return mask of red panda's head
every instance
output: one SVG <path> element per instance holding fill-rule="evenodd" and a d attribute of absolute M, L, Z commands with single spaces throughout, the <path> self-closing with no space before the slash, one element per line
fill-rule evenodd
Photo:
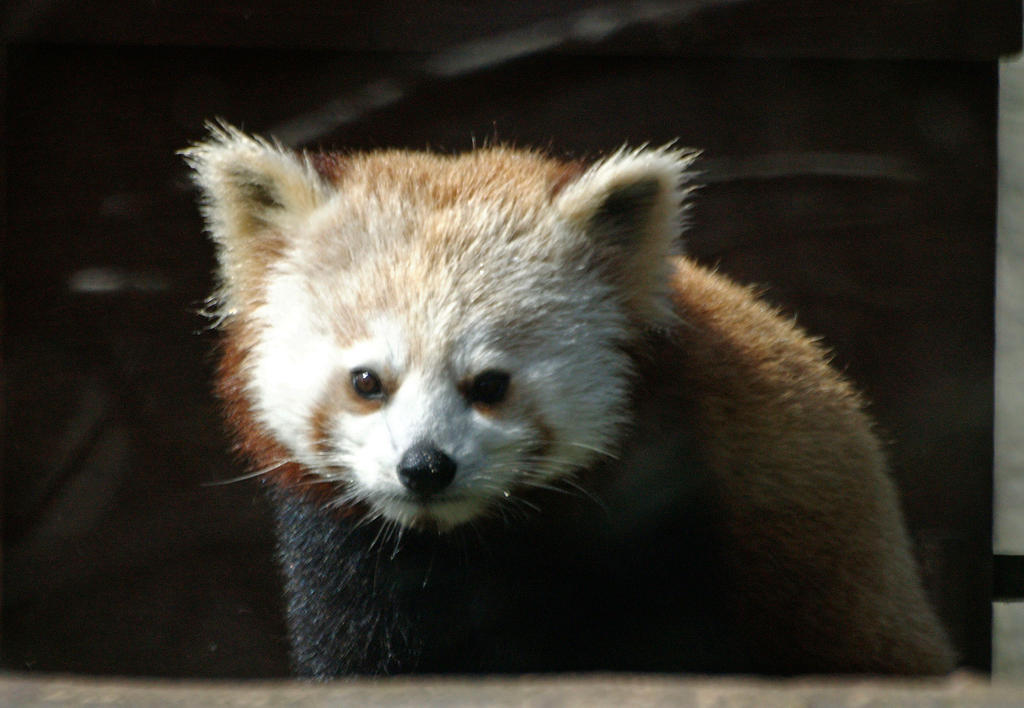
<path fill-rule="evenodd" d="M 219 314 L 235 345 L 231 371 L 251 419 L 243 434 L 269 439 L 284 458 L 330 486 L 333 504 L 358 507 L 403 526 L 428 526 L 445 530 L 498 509 L 514 508 L 522 488 L 550 486 L 615 451 L 627 421 L 633 363 L 628 350 L 645 329 L 667 326 L 672 317 L 668 299 L 668 254 L 679 232 L 685 170 L 693 155 L 669 150 L 622 150 L 586 169 L 534 153 L 493 147 L 456 157 L 394 151 L 347 155 L 300 155 L 225 126 L 185 153 L 203 193 L 206 224 L 217 246 L 220 267 Z"/>

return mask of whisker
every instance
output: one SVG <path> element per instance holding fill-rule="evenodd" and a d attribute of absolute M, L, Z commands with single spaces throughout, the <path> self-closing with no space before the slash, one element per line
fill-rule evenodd
<path fill-rule="evenodd" d="M 207 487 L 222 486 L 239 482 L 259 477 L 270 473 L 286 465 L 298 461 L 288 458 L 267 466 L 243 475 L 223 480 L 213 480 L 202 482 L 200 486 Z"/>
<path fill-rule="evenodd" d="M 532 489 L 539 489 L 559 493 L 571 493 L 571 490 L 566 489 L 555 484 L 527 478 L 520 481 L 520 483 Z"/>
<path fill-rule="evenodd" d="M 368 547 L 368 550 L 373 551 L 377 547 L 378 541 L 380 541 L 384 533 L 388 527 L 387 519 L 379 525 L 377 532 L 374 537 L 371 541 Z"/>
<path fill-rule="evenodd" d="M 590 490 L 571 477 L 566 477 L 561 481 L 570 488 L 568 491 L 577 493 L 592 502 L 606 514 L 609 510 L 607 503 Z"/>
<path fill-rule="evenodd" d="M 615 461 L 620 461 L 621 458 L 608 450 L 598 447 L 574 441 L 565 441 L 562 443 L 572 446 L 591 451 Z"/>
<path fill-rule="evenodd" d="M 535 512 L 539 514 L 541 512 L 541 508 L 535 504 L 524 499 L 520 498 L 516 498 L 516 503 L 522 506 L 524 506 Z"/>
<path fill-rule="evenodd" d="M 405 526 L 402 524 L 395 524 L 394 541 L 393 549 L 390 558 L 393 561 L 398 554 L 403 536 L 405 532 Z"/>

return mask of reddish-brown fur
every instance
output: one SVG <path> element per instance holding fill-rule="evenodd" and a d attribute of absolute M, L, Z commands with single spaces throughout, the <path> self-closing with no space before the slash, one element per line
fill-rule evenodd
<path fill-rule="evenodd" d="M 295 462 L 291 462 L 289 453 L 256 419 L 247 389 L 248 381 L 245 371 L 254 336 L 243 324 L 236 321 L 226 328 L 220 347 L 221 351 L 216 380 L 216 393 L 221 402 L 226 425 L 235 442 L 234 450 L 249 468 L 262 471 L 261 479 L 291 490 L 313 501 L 326 504 L 332 502 L 338 495 L 334 484 L 327 482 Z M 356 512 L 356 509 L 339 509 L 340 514 Z"/>
<path fill-rule="evenodd" d="M 811 672 L 837 666 L 874 672 L 887 665 L 909 674 L 948 670 L 953 663 L 947 642 L 918 587 L 882 454 L 859 395 L 827 363 L 827 354 L 790 322 L 754 298 L 749 290 L 680 258 L 673 282 L 673 301 L 685 324 L 678 329 L 678 351 L 661 355 L 669 371 L 657 377 L 695 408 L 701 449 L 714 472 L 718 498 L 723 501 L 724 556 L 735 581 L 733 602 L 740 625 L 749 629 L 753 655 L 771 658 L 778 667 L 796 666 L 814 655 L 819 664 L 803 666 Z M 894 553 L 906 563 L 892 563 Z"/>
<path fill-rule="evenodd" d="M 417 317 L 422 293 L 444 296 L 491 254 L 488 234 L 473 233 L 471 217 L 451 222 L 445 209 L 478 200 L 495 209 L 516 239 L 536 239 L 535 259 L 552 258 L 560 267 L 596 270 L 613 289 L 623 311 L 622 346 L 634 365 L 629 423 L 606 445 L 611 453 L 577 474 L 588 490 L 611 491 L 643 477 L 651 460 L 683 476 L 690 437 L 711 496 L 715 562 L 726 576 L 721 593 L 756 668 L 767 670 L 938 673 L 952 667 L 950 647 L 924 596 L 880 445 L 857 392 L 830 367 L 824 349 L 746 289 L 681 257 L 665 269 L 665 256 L 677 231 L 678 173 L 684 158 L 659 154 L 645 172 L 621 156 L 626 171 L 604 181 L 578 163 L 563 163 L 534 153 L 495 148 L 454 157 L 395 151 L 353 155 L 319 154 L 289 163 L 285 154 L 229 132 L 217 143 L 194 152 L 204 188 L 223 201 L 222 210 L 249 232 L 218 231 L 228 310 L 217 387 L 240 454 L 271 483 L 328 510 L 316 512 L 329 520 L 366 513 L 365 508 L 336 506 L 344 491 L 291 461 L 290 454 L 259 421 L 250 397 L 256 309 L 264 302 L 267 273 L 283 251 L 288 229 L 310 213 L 325 182 L 350 199 L 343 217 L 379 224 L 381 204 L 404 215 L 385 252 L 386 277 L 373 270 L 360 289 L 334 279 L 322 304 L 339 347 L 361 335 L 362 312 Z M 309 409 L 308 426 L 317 451 L 327 451 L 338 411 L 372 412 L 383 404 L 356 396 L 341 372 Z M 284 208 L 269 216 L 245 201 L 247 183 L 235 184 L 217 149 L 266 164 L 268 186 L 288 185 L 281 204 L 299 205 L 298 215 Z M 490 323 L 509 330 L 508 350 L 532 352 L 530 314 L 506 315 L 500 278 L 486 270 L 489 280 L 473 281 L 473 293 L 493 311 Z M 328 274 L 345 273 L 367 250 L 365 242 L 351 251 L 338 245 L 339 223 L 304 236 Z M 557 440 L 552 419 L 524 404 L 520 409 L 479 407 L 490 416 L 515 415 L 533 423 L 538 457 Z M 542 510 L 541 528 L 573 534 L 574 497 Z M 424 328 L 408 332 L 409 359 L 421 364 L 443 333 Z M 563 250 L 542 250 L 565 221 L 592 240 Z M 638 485 L 655 503 L 678 513 L 670 495 Z M 509 485 L 504 494 L 536 493 Z"/>

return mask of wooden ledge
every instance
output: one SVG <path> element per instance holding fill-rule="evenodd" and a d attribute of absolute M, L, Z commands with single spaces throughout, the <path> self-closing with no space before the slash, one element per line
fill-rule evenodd
<path fill-rule="evenodd" d="M 215 682 L 65 677 L 33 677 L 9 673 L 0 677 L 0 704 L 23 706 L 131 706 L 141 708 L 160 706 L 333 706 L 483 706 L 719 706 L 723 708 L 793 706 L 901 706 L 932 707 L 1021 705 L 1024 695 L 1024 683 L 992 682 L 983 677 L 960 674 L 947 679 L 928 681 L 815 678 L 784 680 L 733 678 L 719 679 L 658 676 L 617 675 L 492 678 L 406 678 L 340 681 L 322 684 L 295 682 Z"/>

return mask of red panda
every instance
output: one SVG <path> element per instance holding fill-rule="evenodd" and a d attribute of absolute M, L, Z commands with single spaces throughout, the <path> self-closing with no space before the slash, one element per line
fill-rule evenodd
<path fill-rule="evenodd" d="M 265 482 L 274 508 L 293 660 L 297 674 L 321 678 L 353 674 L 623 670 L 939 674 L 953 667 L 951 646 L 925 597 L 881 448 L 858 392 L 829 366 L 824 349 L 747 289 L 671 251 L 680 234 L 693 153 L 671 149 L 623 149 L 591 165 L 562 162 L 537 152 L 491 147 L 456 156 L 404 151 L 300 154 L 221 125 L 208 140 L 186 151 L 220 263 L 216 313 L 223 338 L 218 390 L 240 449 Z"/>

